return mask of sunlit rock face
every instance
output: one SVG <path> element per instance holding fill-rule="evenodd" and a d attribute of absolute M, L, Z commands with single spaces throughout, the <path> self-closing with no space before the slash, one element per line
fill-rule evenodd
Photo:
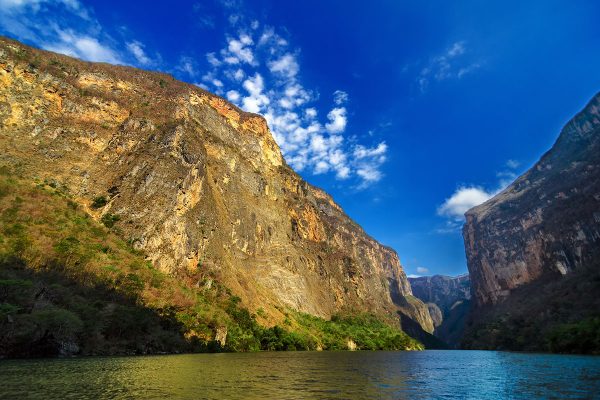
<path fill-rule="evenodd" d="M 372 312 L 388 318 L 397 318 L 398 307 L 412 292 L 396 253 L 370 237 L 344 213 L 328 194 L 302 180 L 286 163 L 264 119 L 258 115 L 246 113 L 217 96 L 163 74 L 104 64 L 86 63 L 67 57 L 33 49 L 0 37 L 0 163 L 18 167 L 24 176 L 50 180 L 63 187 L 97 220 L 107 214 L 119 216 L 115 230 L 147 255 L 155 266 L 176 276 L 199 270 L 227 286 L 251 309 L 263 308 L 268 321 L 281 322 L 286 307 L 325 317 L 338 312 Z M 420 315 L 428 310 L 421 301 L 412 301 L 407 313 L 417 315 L 429 329 L 432 321 Z M 98 210 L 91 207 L 92 199 L 104 195 L 109 201 Z"/>
<path fill-rule="evenodd" d="M 544 277 L 561 277 L 579 268 L 591 265 L 600 258 L 600 95 L 596 95 L 583 110 L 567 123 L 553 147 L 528 171 L 502 192 L 483 204 L 468 211 L 463 233 L 474 298 L 478 306 L 497 303 L 510 294 L 512 289 Z"/>

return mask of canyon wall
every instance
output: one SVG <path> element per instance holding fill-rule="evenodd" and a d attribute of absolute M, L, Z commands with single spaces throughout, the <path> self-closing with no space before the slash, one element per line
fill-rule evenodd
<path fill-rule="evenodd" d="M 0 164 L 17 169 L 21 175 L 62 187 L 97 220 L 112 221 L 114 231 L 144 253 L 156 267 L 175 276 L 201 271 L 206 280 L 215 279 L 227 286 L 252 310 L 263 309 L 266 321 L 279 322 L 284 319 L 286 307 L 326 318 L 340 312 L 369 312 L 394 320 L 399 311 L 418 321 L 425 331 L 434 330 L 424 303 L 406 300 L 412 291 L 396 253 L 367 235 L 325 192 L 306 182 L 286 164 L 263 117 L 246 113 L 217 96 L 165 74 L 99 63 L 89 63 L 28 47 L 9 39 L 0 38 Z"/>
<path fill-rule="evenodd" d="M 466 348 L 591 353 L 600 353 L 596 338 L 600 321 L 600 95 L 596 95 L 562 130 L 555 144 L 534 166 L 503 191 L 485 203 L 468 211 L 463 231 L 475 305 L 467 322 L 461 345 Z"/>
<path fill-rule="evenodd" d="M 600 96 L 596 95 L 580 113 L 567 123 L 553 147 L 529 170 L 503 191 L 483 204 L 468 211 L 463 233 L 474 298 L 478 305 L 493 304 L 510 294 L 513 289 L 541 278 L 545 275 L 565 275 L 600 258 Z"/>

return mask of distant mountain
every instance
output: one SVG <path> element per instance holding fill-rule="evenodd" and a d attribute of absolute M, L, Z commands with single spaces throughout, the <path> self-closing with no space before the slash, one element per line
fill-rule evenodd
<path fill-rule="evenodd" d="M 471 302 L 470 283 L 469 275 L 466 274 L 455 277 L 438 275 L 413 278 L 408 278 L 413 291 L 413 295 L 426 303 L 435 326 L 434 335 L 452 347 L 458 346 L 463 330 L 465 319 L 470 309 Z"/>
<path fill-rule="evenodd" d="M 600 293 L 600 93 L 563 128 L 554 146 L 529 170 L 503 191 L 483 204 L 468 211 L 463 232 L 474 300 L 476 306 L 465 337 L 467 347 L 565 351 L 600 351 Z"/>

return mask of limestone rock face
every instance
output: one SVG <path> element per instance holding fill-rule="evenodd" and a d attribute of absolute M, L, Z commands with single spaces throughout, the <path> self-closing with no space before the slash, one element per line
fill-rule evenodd
<path fill-rule="evenodd" d="M 211 282 L 216 279 L 231 289 L 251 309 L 264 308 L 267 320 L 277 322 L 284 318 L 282 310 L 286 307 L 324 317 L 340 311 L 369 312 L 395 318 L 399 302 L 412 293 L 396 252 L 373 239 L 348 217 L 328 194 L 302 180 L 285 162 L 264 119 L 258 115 L 246 113 L 219 97 L 163 74 L 103 64 L 81 62 L 67 57 L 30 48 L 12 40 L 0 38 L 0 164 L 16 166 L 23 175 L 54 182 L 65 189 L 96 218 L 119 217 L 114 229 L 136 247 L 144 251 L 155 266 L 176 276 L 199 271 Z M 91 202 L 99 196 L 106 196 L 107 205 L 94 209 Z M 427 309 L 420 301 L 416 308 Z"/>
<path fill-rule="evenodd" d="M 561 276 L 591 264 L 600 257 L 600 95 L 596 95 L 582 111 L 566 124 L 553 147 L 528 171 L 502 192 L 485 203 L 466 212 L 466 223 L 463 229 L 469 272 L 471 277 L 473 293 L 477 306 L 495 304 L 510 294 L 513 289 L 544 277 Z"/>

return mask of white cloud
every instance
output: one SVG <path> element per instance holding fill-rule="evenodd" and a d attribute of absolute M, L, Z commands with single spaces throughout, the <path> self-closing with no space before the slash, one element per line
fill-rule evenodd
<path fill-rule="evenodd" d="M 219 4 L 220 2 L 222 6 L 228 9 L 237 8 L 241 7 L 240 6 L 240 0 L 219 0 Z"/>
<path fill-rule="evenodd" d="M 314 108 L 307 108 L 305 111 L 305 115 L 308 119 L 312 119 L 316 118 L 317 114 L 317 110 Z"/>
<path fill-rule="evenodd" d="M 461 55 L 465 52 L 464 41 L 459 41 L 461 42 L 455 42 L 447 52 L 446 56 L 449 58 L 453 58 L 457 56 Z"/>
<path fill-rule="evenodd" d="M 425 274 L 429 273 L 429 269 L 424 267 L 417 267 L 416 270 L 417 273 L 420 274 Z"/>
<path fill-rule="evenodd" d="M 232 75 L 234 80 L 239 81 L 243 80 L 245 76 L 245 74 L 243 70 L 241 69 L 237 69 Z"/>
<path fill-rule="evenodd" d="M 75 57 L 88 61 L 101 62 L 106 62 L 114 64 L 130 64 L 147 65 L 152 62 L 144 50 L 144 44 L 134 39 L 115 40 L 106 33 L 99 22 L 94 18 L 92 10 L 85 7 L 77 0 L 0 0 L 0 25 L 5 32 L 22 41 L 28 41 L 41 48 Z"/>
<path fill-rule="evenodd" d="M 235 90 L 229 90 L 227 93 L 227 99 L 232 102 L 235 103 L 237 103 L 241 97 L 239 92 Z"/>
<path fill-rule="evenodd" d="M 27 7 L 27 6 L 35 8 L 39 8 L 40 3 L 44 2 L 43 1 L 37 0 L 0 0 L 0 6 L 4 10 L 9 10 L 18 8 Z"/>
<path fill-rule="evenodd" d="M 175 68 L 178 70 L 184 72 L 190 76 L 191 77 L 195 77 L 197 73 L 196 72 L 196 67 L 193 58 L 186 56 L 182 56 L 181 58 L 180 56 L 179 65 Z"/>
<path fill-rule="evenodd" d="M 42 6 L 48 4 L 57 6 L 63 6 L 71 12 L 84 19 L 89 19 L 89 12 L 76 0 L 0 0 L 0 9 L 5 12 L 9 13 L 14 12 L 21 12 L 25 10 L 31 11 L 35 13 L 39 12 Z"/>
<path fill-rule="evenodd" d="M 213 67 L 217 67 L 221 65 L 221 61 L 217 59 L 215 53 L 211 52 L 206 54 L 207 60 Z"/>
<path fill-rule="evenodd" d="M 387 149 L 387 145 L 383 142 L 377 145 L 376 147 L 372 148 L 367 148 L 361 145 L 357 145 L 354 150 L 354 154 L 357 159 L 363 159 L 371 157 L 385 157 Z"/>
<path fill-rule="evenodd" d="M 304 87 L 300 79 L 300 65 L 297 58 L 298 50 L 290 47 L 288 41 L 271 27 L 254 24 L 245 28 L 242 19 L 236 23 L 237 36 L 227 36 L 224 48 L 216 52 L 208 53 L 206 57 L 210 68 L 203 79 L 213 91 L 226 97 L 245 111 L 263 114 L 288 164 L 298 171 L 307 171 L 313 174 L 333 174 L 337 180 L 349 180 L 354 188 L 362 189 L 383 178 L 382 166 L 386 159 L 387 144 L 383 143 L 372 145 L 348 142 L 344 136 L 348 123 L 346 104 L 349 96 L 346 92 L 339 90 L 334 92 L 332 105 L 328 112 L 320 112 L 313 103 L 318 95 Z M 318 121 L 319 114 L 326 115 L 326 121 Z M 216 85 L 214 79 L 219 79 L 223 85 Z"/>
<path fill-rule="evenodd" d="M 513 171 L 501 171 L 497 173 L 496 174 L 496 175 L 499 179 L 499 186 L 502 188 L 506 187 L 512 183 L 517 177 L 518 175 Z"/>
<path fill-rule="evenodd" d="M 148 65 L 152 63 L 152 61 L 146 54 L 144 50 L 144 45 L 138 41 L 133 41 L 126 44 L 128 49 L 134 56 L 140 64 L 144 65 Z"/>
<path fill-rule="evenodd" d="M 348 100 L 348 94 L 345 92 L 340 90 L 336 90 L 334 93 L 334 102 L 336 105 L 340 105 L 345 104 Z"/>
<path fill-rule="evenodd" d="M 96 38 L 79 34 L 69 30 L 70 31 L 58 31 L 58 39 L 54 42 L 46 43 L 44 47 L 45 49 L 89 61 L 98 62 L 106 62 L 114 64 L 123 64 L 116 51 L 107 46 L 100 43 Z"/>
<path fill-rule="evenodd" d="M 235 26 L 241 18 L 241 16 L 237 14 L 231 14 L 228 19 L 229 23 L 233 26 Z"/>
<path fill-rule="evenodd" d="M 460 187 L 448 198 L 444 202 L 437 210 L 438 215 L 447 217 L 459 221 L 464 220 L 464 213 L 470 209 L 485 202 L 493 196 L 496 192 L 489 192 L 480 187 L 473 187 Z"/>
<path fill-rule="evenodd" d="M 518 176 L 514 169 L 520 167 L 520 162 L 510 159 L 504 164 L 509 170 L 505 169 L 496 173 L 498 180 L 497 186 L 493 189 L 489 190 L 482 187 L 473 185 L 461 186 L 437 208 L 437 215 L 447 218 L 446 227 L 436 230 L 440 233 L 445 233 L 454 232 L 459 229 L 464 221 L 464 215 L 466 211 L 485 202 L 509 186 Z"/>
<path fill-rule="evenodd" d="M 381 180 L 383 175 L 380 169 L 383 164 L 386 160 L 387 156 L 386 156 L 388 147 L 384 141 L 375 146 L 370 148 L 360 145 L 356 145 L 353 150 L 354 160 L 354 167 L 355 165 L 357 175 L 361 176 L 363 180 L 363 186 Z"/>
<path fill-rule="evenodd" d="M 299 71 L 299 67 L 295 57 L 291 53 L 287 53 L 282 56 L 276 60 L 268 63 L 269 70 L 273 73 L 278 74 L 284 75 L 286 77 L 291 78 L 295 76 Z"/>
<path fill-rule="evenodd" d="M 253 42 L 250 36 L 246 34 L 241 34 L 238 39 L 229 38 L 227 49 L 223 49 L 221 53 L 224 58 L 223 60 L 228 64 L 237 64 L 244 63 L 252 65 L 255 65 L 254 54 L 250 46 L 254 43 Z"/>
<path fill-rule="evenodd" d="M 244 109 L 249 112 L 256 113 L 260 113 L 270 102 L 269 98 L 263 94 L 264 86 L 264 81 L 262 76 L 257 72 L 254 76 L 246 79 L 243 83 L 243 87 L 248 93 L 248 95 L 242 99 L 242 104 Z"/>
<path fill-rule="evenodd" d="M 506 165 L 508 168 L 515 169 L 519 167 L 520 166 L 520 162 L 516 160 L 513 159 L 509 159 L 506 163 Z"/>
<path fill-rule="evenodd" d="M 442 81 L 450 79 L 460 79 L 464 76 L 476 70 L 481 67 L 481 63 L 477 61 L 472 61 L 466 60 L 464 56 L 467 51 L 464 41 L 459 41 L 454 43 L 443 53 L 432 58 L 428 64 L 422 68 L 416 80 L 421 92 L 425 92 L 432 80 L 438 81 Z"/>
<path fill-rule="evenodd" d="M 326 128 L 329 133 L 340 133 L 344 131 L 346 127 L 347 122 L 346 111 L 346 107 L 338 107 L 333 109 L 329 112 L 327 116 L 330 122 L 325 125 Z"/>
<path fill-rule="evenodd" d="M 478 63 L 474 63 L 469 65 L 468 66 L 462 67 L 459 69 L 456 75 L 456 77 L 460 79 L 461 78 L 465 75 L 481 67 L 482 66 Z"/>
<path fill-rule="evenodd" d="M 363 180 L 364 182 L 369 183 L 376 182 L 380 180 L 382 176 L 381 172 L 375 165 L 365 164 L 357 169 L 356 172 Z"/>

